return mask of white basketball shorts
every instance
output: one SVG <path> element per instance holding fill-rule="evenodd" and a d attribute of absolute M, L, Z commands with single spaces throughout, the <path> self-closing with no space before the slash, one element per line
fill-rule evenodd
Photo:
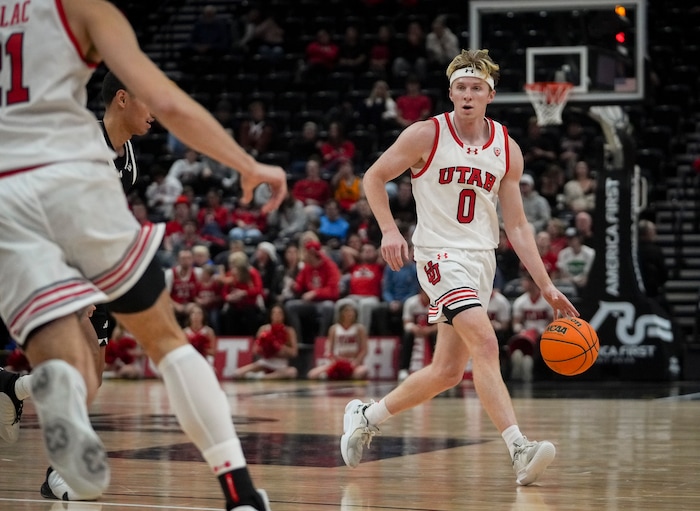
<path fill-rule="evenodd" d="M 444 313 L 444 307 L 454 310 L 466 306 L 480 305 L 487 308 L 493 286 L 496 268 L 495 251 L 489 250 L 439 249 L 416 247 L 414 252 L 419 283 L 430 299 L 428 319 L 430 323 L 446 322 L 447 318 Z"/>
<path fill-rule="evenodd" d="M 164 224 L 159 224 L 141 227 L 131 214 L 117 174 L 109 163 L 80 161 L 59 163 L 0 177 L 0 280 L 2 287 L 0 294 L 0 313 L 14 339 L 21 345 L 32 330 L 55 319 L 74 313 L 91 304 L 113 300 L 128 291 L 140 278 L 157 251 L 164 233 Z"/>

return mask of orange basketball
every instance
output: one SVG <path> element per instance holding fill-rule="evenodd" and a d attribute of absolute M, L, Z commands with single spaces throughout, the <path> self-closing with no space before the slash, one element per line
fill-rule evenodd
<path fill-rule="evenodd" d="M 579 318 L 560 318 L 552 322 L 545 328 L 540 341 L 540 351 L 547 366 L 557 373 L 568 376 L 578 375 L 589 369 L 597 359 L 599 350 L 599 342 L 598 335 L 588 322 Z"/>

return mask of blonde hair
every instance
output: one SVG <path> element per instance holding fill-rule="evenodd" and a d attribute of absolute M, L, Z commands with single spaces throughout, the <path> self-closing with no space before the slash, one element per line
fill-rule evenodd
<path fill-rule="evenodd" d="M 239 282 L 248 283 L 251 281 L 250 272 L 250 266 L 248 257 L 245 252 L 235 252 L 230 254 L 228 260 L 231 270 L 237 270 L 238 274 L 238 278 Z"/>
<path fill-rule="evenodd" d="M 460 54 L 455 57 L 448 66 L 446 72 L 448 80 L 456 70 L 464 68 L 471 67 L 488 75 L 494 80 L 494 85 L 497 85 L 500 75 L 500 69 L 499 65 L 495 63 L 489 55 L 488 49 L 466 50 L 463 49 Z"/>

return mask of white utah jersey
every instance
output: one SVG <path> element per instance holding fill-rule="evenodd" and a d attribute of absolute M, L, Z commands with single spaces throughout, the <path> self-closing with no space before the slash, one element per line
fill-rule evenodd
<path fill-rule="evenodd" d="M 68 25 L 60 0 L 42 0 L 24 1 L 0 0 L 0 156 L 0 174 L 25 170 L 55 162 L 85 160 L 111 161 L 113 154 L 106 145 L 95 117 L 86 107 L 87 97 L 86 87 L 95 66 L 86 62 Z"/>
<path fill-rule="evenodd" d="M 416 201 L 418 222 L 412 240 L 416 248 L 451 248 L 480 250 L 495 249 L 498 243 L 499 225 L 497 213 L 497 196 L 501 180 L 509 169 L 509 149 L 507 129 L 499 123 L 487 118 L 490 134 L 489 140 L 482 146 L 465 146 L 457 134 L 453 124 L 452 113 L 445 113 L 431 118 L 436 127 L 436 135 L 430 157 L 422 170 L 411 169 L 413 192 Z"/>

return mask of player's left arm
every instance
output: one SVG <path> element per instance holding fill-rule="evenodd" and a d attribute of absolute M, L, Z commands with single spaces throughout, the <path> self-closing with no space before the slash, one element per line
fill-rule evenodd
<path fill-rule="evenodd" d="M 523 156 L 518 144 L 511 138 L 509 144 L 510 168 L 500 183 L 499 197 L 505 229 L 509 240 L 521 261 L 540 289 L 544 297 L 557 313 L 566 316 L 579 316 L 578 312 L 565 295 L 556 288 L 548 274 L 537 249 L 531 226 L 525 216 L 519 184 L 524 168 Z"/>

